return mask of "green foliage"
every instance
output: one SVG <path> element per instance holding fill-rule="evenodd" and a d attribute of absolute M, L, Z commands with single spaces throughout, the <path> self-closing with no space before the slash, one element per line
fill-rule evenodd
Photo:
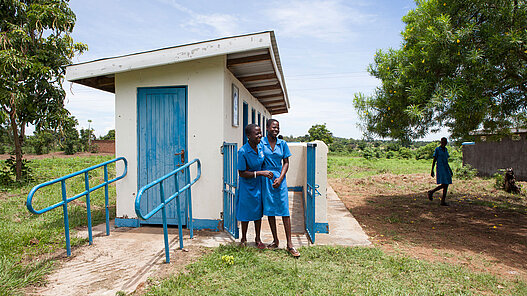
<path fill-rule="evenodd" d="M 399 157 L 405 159 L 410 159 L 414 157 L 414 155 L 413 151 L 406 147 L 401 147 L 398 152 L 399 153 Z"/>
<path fill-rule="evenodd" d="M 65 154 L 71 155 L 78 151 L 82 150 L 82 145 L 79 138 L 79 134 L 75 127 L 78 123 L 74 116 L 70 116 L 64 121 L 61 133 L 63 138 L 62 145 L 63 151 L 64 149 Z"/>
<path fill-rule="evenodd" d="M 455 169 L 454 175 L 455 175 L 457 179 L 470 180 L 471 180 L 476 176 L 478 172 L 477 169 L 473 168 L 470 164 L 466 164 Z"/>
<path fill-rule="evenodd" d="M 432 142 L 424 146 L 422 146 L 416 149 L 415 154 L 415 158 L 418 159 L 426 159 L 428 160 L 433 159 L 433 154 L 436 147 L 439 146 L 437 143 Z"/>
<path fill-rule="evenodd" d="M 69 7 L 67 0 L 42 0 L 38 1 L 0 1 L 0 108 L 2 112 L 3 122 L 9 122 L 8 126 L 15 150 L 17 166 L 17 179 L 21 178 L 20 173 L 20 167 L 22 159 L 22 141 L 25 137 L 24 133 L 26 124 L 34 124 L 37 130 L 57 127 L 68 113 L 64 108 L 65 93 L 62 87 L 64 72 L 64 66 L 70 64 L 74 55 L 87 49 L 86 45 L 79 43 L 74 43 L 70 35 L 75 23 L 75 15 Z"/>
<path fill-rule="evenodd" d="M 108 132 L 105 136 L 101 136 L 100 139 L 101 140 L 115 140 L 115 129 L 112 129 L 108 131 Z"/>
<path fill-rule="evenodd" d="M 494 187 L 494 188 L 498 189 L 502 189 L 504 188 L 505 178 L 505 171 L 504 169 L 500 169 L 491 177 L 495 180 Z"/>
<path fill-rule="evenodd" d="M 308 132 L 309 134 L 309 140 L 312 141 L 319 140 L 324 142 L 329 145 L 329 144 L 333 143 L 333 136 L 331 132 L 326 128 L 326 124 L 325 123 L 323 124 L 318 124 L 314 125 L 310 128 Z"/>
<path fill-rule="evenodd" d="M 21 169 L 22 174 L 20 179 L 16 180 L 16 163 L 14 157 L 10 157 L 10 158 L 4 161 L 0 166 L 0 185 L 6 186 L 10 186 L 14 185 L 18 182 L 19 184 L 24 183 L 28 183 L 34 181 L 34 178 L 31 167 L 29 165 L 29 161 L 23 159 Z"/>
<path fill-rule="evenodd" d="M 299 248 L 302 255 L 299 259 L 290 258 L 285 250 L 272 251 L 270 250 L 260 251 L 254 248 L 240 248 L 230 245 L 223 245 L 188 266 L 185 272 L 178 273 L 153 285 L 146 291 L 146 295 L 316 295 L 471 295 L 488 294 L 519 295 L 527 293 L 527 286 L 524 281 L 501 279 L 489 274 L 472 272 L 466 267 L 437 263 L 432 263 L 403 256 L 389 255 L 378 248 L 364 247 L 314 246 Z M 232 257 L 235 264 L 226 267 L 223 260 L 227 257 Z"/>
<path fill-rule="evenodd" d="M 51 269 L 53 264 L 52 259 L 44 259 L 58 256 L 41 256 L 59 251 L 64 252 L 65 248 L 64 235 L 64 226 L 62 222 L 62 211 L 61 207 L 41 215 L 35 215 L 28 212 L 25 203 L 28 193 L 33 186 L 80 170 L 111 159 L 113 156 L 93 156 L 87 157 L 34 159 L 26 165 L 32 170 L 36 180 L 13 187 L 0 186 L 0 242 L 0 295 L 16 295 L 23 294 L 24 288 L 30 285 L 43 284 L 45 276 Z M 75 235 L 78 226 L 87 226 L 85 198 L 80 198 L 68 205 L 72 247 L 78 246 L 87 242 L 87 238 L 79 238 Z M 36 194 L 33 201 L 35 209 L 41 209 L 61 201 L 60 183 L 40 189 Z M 105 216 L 104 187 L 90 194 L 93 225 L 104 222 Z M 85 191 L 84 177 L 66 180 L 68 198 Z M 104 179 L 104 174 L 101 167 L 90 174 L 90 185 L 94 186 L 102 183 Z M 110 216 L 115 217 L 115 185 L 110 185 Z M 109 178 L 115 178 L 115 165 L 109 165 Z"/>
<path fill-rule="evenodd" d="M 405 144 L 445 125 L 455 138 L 464 138 L 471 131 L 482 127 L 489 130 L 507 130 L 512 127 L 527 127 L 526 115 L 527 107 L 527 87 L 525 83 L 527 75 L 527 7 L 525 0 L 500 0 L 484 1 L 442 0 L 416 1 L 417 7 L 402 18 L 406 25 L 402 33 L 403 41 L 400 49 L 378 50 L 368 70 L 370 74 L 381 80 L 382 84 L 371 97 L 359 93 L 355 95 L 354 103 L 367 135 L 377 135 L 384 138 L 400 139 Z"/>
<path fill-rule="evenodd" d="M 47 130 L 35 131 L 34 136 L 30 137 L 26 140 L 26 144 L 31 146 L 37 155 L 45 154 L 52 150 L 54 144 L 56 139 L 56 134 L 52 130 L 46 129 Z"/>

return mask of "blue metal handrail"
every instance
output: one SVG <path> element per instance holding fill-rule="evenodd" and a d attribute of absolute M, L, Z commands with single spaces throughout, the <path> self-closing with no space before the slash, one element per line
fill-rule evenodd
<path fill-rule="evenodd" d="M 106 234 L 109 235 L 109 202 L 108 185 L 125 177 L 127 173 L 128 161 L 123 157 L 119 157 L 114 159 L 76 172 L 35 186 L 28 194 L 26 206 L 29 211 L 34 214 L 42 214 L 63 205 L 63 211 L 65 230 L 65 235 L 67 251 L 67 255 L 71 256 L 71 251 L 69 231 L 69 224 L 67 204 L 83 196 L 86 196 L 87 214 L 88 226 L 89 242 L 90 246 L 93 242 L 92 235 L 92 231 L 90 193 L 100 188 L 105 187 L 105 198 L 106 220 Z M 34 194 L 41 188 L 52 185 L 61 181 L 62 201 L 40 210 L 35 210 L 32 204 Z M 67 197 L 65 180 L 76 176 L 84 174 L 85 178 L 85 191 L 82 192 L 72 197 L 68 198 Z M 90 189 L 89 180 L 89 171 L 99 168 L 100 167 L 104 167 L 104 182 Z M 124 170 L 122 175 L 109 180 L 108 179 L 108 170 L 107 165 L 118 161 L 120 160 L 124 161 Z"/>
<path fill-rule="evenodd" d="M 160 210 L 162 211 L 162 215 L 165 247 L 166 263 L 170 262 L 167 224 L 166 211 L 165 206 L 176 198 L 179 198 L 180 194 L 191 187 L 195 183 L 197 182 L 201 175 L 201 164 L 200 160 L 196 158 L 180 167 L 150 183 L 142 187 L 139 191 L 135 201 L 135 211 L 138 217 L 146 221 Z M 140 204 L 143 193 L 159 183 L 161 203 L 156 207 L 145 215 L 142 214 Z M 180 189 L 178 189 L 178 173 L 185 169 L 189 169 L 190 165 L 195 163 L 197 163 L 197 176 L 189 183 Z M 165 180 L 174 175 L 176 179 L 175 185 L 176 192 L 167 199 L 165 197 L 163 182 Z M 180 205 L 179 200 L 176 202 L 177 206 L 177 214 L 179 234 L 180 249 L 183 249 L 183 242 L 182 223 L 180 215 Z M 190 194 L 187 194 L 187 204 L 189 216 L 189 221 L 190 237 L 193 238 L 192 212 L 192 208 Z"/>

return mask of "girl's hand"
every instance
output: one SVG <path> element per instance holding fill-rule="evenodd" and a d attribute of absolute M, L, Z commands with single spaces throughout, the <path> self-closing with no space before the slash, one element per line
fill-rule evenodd
<path fill-rule="evenodd" d="M 274 178 L 273 177 L 273 173 L 270 171 L 260 171 L 259 173 L 260 175 L 270 179 Z"/>
<path fill-rule="evenodd" d="M 275 189 L 279 187 L 282 181 L 282 179 L 278 178 L 276 178 L 273 182 L 273 188 L 275 188 Z"/>

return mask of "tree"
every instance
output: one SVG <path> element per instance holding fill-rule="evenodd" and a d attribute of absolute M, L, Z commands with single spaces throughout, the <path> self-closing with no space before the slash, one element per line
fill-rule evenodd
<path fill-rule="evenodd" d="M 37 130 L 55 127 L 68 115 L 68 111 L 64 109 L 65 92 L 62 88 L 65 65 L 70 64 L 73 56 L 87 49 L 86 45 L 79 43 L 74 43 L 70 35 L 75 23 L 75 15 L 69 7 L 67 0 L 2 0 L 0 4 L 0 107 L 6 115 L 15 148 L 16 166 L 16 177 L 18 181 L 21 177 L 22 159 L 22 142 L 25 137 L 25 127 L 29 124 L 34 124 Z"/>
<path fill-rule="evenodd" d="M 366 134 L 402 140 L 407 143 L 412 139 L 421 137 L 444 126 L 448 128 L 454 138 L 464 138 L 471 131 L 481 128 L 493 131 L 506 131 L 510 127 L 526 127 L 527 95 L 527 5 L 525 0 L 427 0 L 418 0 L 416 8 L 403 17 L 405 25 L 401 49 L 378 50 L 368 71 L 383 82 L 370 97 L 360 93 L 355 95 L 354 105 L 358 112 Z"/>
<path fill-rule="evenodd" d="M 309 139 L 310 141 L 319 140 L 324 142 L 327 144 L 331 144 L 333 141 L 333 136 L 331 132 L 326 128 L 326 124 L 325 123 L 320 125 L 320 124 L 313 125 L 308 131 L 309 135 Z"/>
<path fill-rule="evenodd" d="M 100 139 L 101 140 L 115 140 L 115 129 L 112 129 L 108 131 L 108 132 L 105 136 L 101 136 Z"/>

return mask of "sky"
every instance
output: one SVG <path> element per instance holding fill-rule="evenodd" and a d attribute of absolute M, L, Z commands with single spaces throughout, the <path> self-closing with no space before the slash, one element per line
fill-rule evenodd
<path fill-rule="evenodd" d="M 367 69 L 378 49 L 399 48 L 402 40 L 400 33 L 405 25 L 400 19 L 415 6 L 414 0 L 327 0 L 259 1 L 149 0 L 70 0 L 70 6 L 78 18 L 72 36 L 74 40 L 88 45 L 88 51 L 74 58 L 75 63 L 231 36 L 270 30 L 275 32 L 291 107 L 288 113 L 275 116 L 281 123 L 281 134 L 299 136 L 307 134 L 310 127 L 315 124 L 325 124 L 335 137 L 362 139 L 358 118 L 352 103 L 355 93 L 372 94 L 381 81 L 369 75 Z M 79 128 L 87 128 L 91 119 L 90 126 L 99 137 L 114 128 L 114 94 L 67 82 L 65 88 L 67 92 L 66 107 L 79 121 Z M 443 136 L 439 134 L 426 136 L 425 140 Z"/>

